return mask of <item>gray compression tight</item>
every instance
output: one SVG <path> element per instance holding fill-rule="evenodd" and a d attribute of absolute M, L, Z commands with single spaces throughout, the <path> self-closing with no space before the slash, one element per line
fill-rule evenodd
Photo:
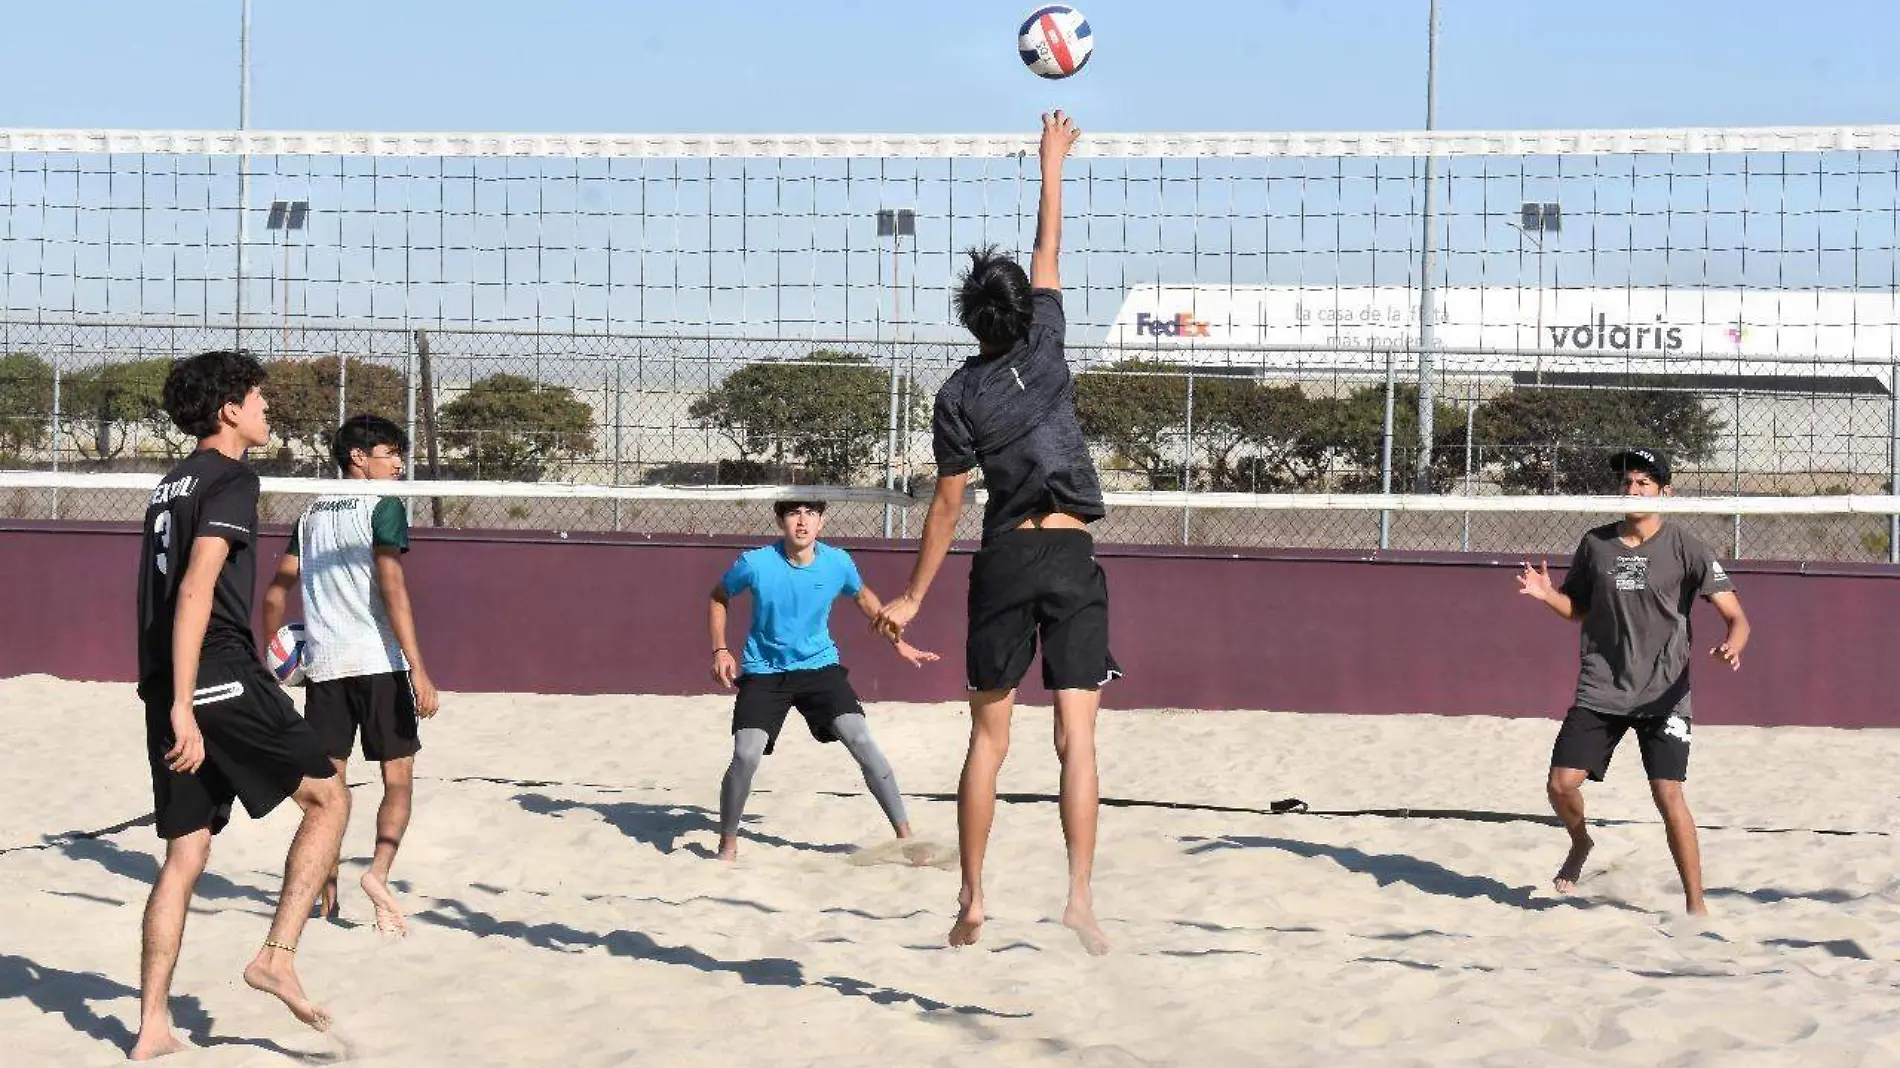
<path fill-rule="evenodd" d="M 905 806 L 889 762 L 871 737 L 865 717 L 861 714 L 853 713 L 836 717 L 831 728 L 859 765 L 867 786 L 894 827 L 908 822 Z M 720 827 L 721 835 L 729 837 L 737 834 L 753 779 L 763 758 L 768 738 L 764 731 L 747 727 L 735 733 L 732 759 L 722 782 Z"/>

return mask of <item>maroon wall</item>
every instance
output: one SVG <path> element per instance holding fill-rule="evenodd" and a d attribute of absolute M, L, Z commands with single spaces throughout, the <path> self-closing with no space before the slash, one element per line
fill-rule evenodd
<path fill-rule="evenodd" d="M 1178 551 L 1104 546 L 1098 553 L 1111 578 L 1114 651 L 1129 674 L 1104 696 L 1110 707 L 1253 708 L 1325 712 L 1550 715 L 1566 706 L 1576 670 L 1576 631 L 1515 592 L 1513 559 L 1476 555 Z M 726 539 L 481 534 L 423 531 L 407 564 L 425 647 L 440 686 L 457 692 L 711 692 L 704 611 L 707 592 L 745 542 Z M 1900 568 L 1738 563 L 1730 569 L 1757 631 L 1740 675 L 1705 661 L 1697 666 L 1697 717 L 1704 723 L 1894 725 L 1891 694 L 1900 693 L 1900 658 L 1881 652 L 1900 603 Z M 129 526 L 0 522 L 0 677 L 37 672 L 75 679 L 127 680 L 135 673 L 134 584 L 139 535 Z M 834 612 L 834 628 L 863 697 L 875 700 L 959 700 L 966 557 L 958 553 L 946 565 L 910 636 L 916 645 L 944 653 L 944 662 L 919 670 L 900 663 L 866 628 L 847 601 Z M 848 542 L 872 588 L 887 597 L 902 587 L 912 556 L 910 546 Z M 1713 645 L 1722 629 L 1707 605 L 1697 608 L 1698 646 Z M 736 641 L 746 621 L 742 606 L 731 626 Z"/>

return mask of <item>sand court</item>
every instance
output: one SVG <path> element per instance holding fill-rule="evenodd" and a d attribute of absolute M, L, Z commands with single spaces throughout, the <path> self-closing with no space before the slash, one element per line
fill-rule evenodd
<path fill-rule="evenodd" d="M 990 857 L 990 922 L 973 950 L 944 948 L 957 890 L 955 872 L 902 857 L 846 754 L 795 736 L 762 766 L 735 865 L 712 861 L 728 707 L 725 698 L 451 695 L 425 731 L 413 823 L 395 879 L 414 932 L 402 941 L 377 934 L 355 879 L 368 862 L 374 814 L 374 768 L 352 765 L 357 801 L 344 851 L 342 919 L 309 926 L 298 962 L 308 988 L 340 1021 L 334 1038 L 304 1030 L 238 976 L 267 927 L 294 811 L 234 823 L 218 840 L 192 912 L 173 997 L 179 1029 L 199 1046 L 178 1064 L 959 1065 L 1900 1064 L 1900 882 L 1893 869 L 1895 732 L 1698 725 L 1690 797 L 1701 826 L 1712 917 L 1705 925 L 1679 917 L 1680 891 L 1633 750 L 1589 793 L 1598 844 L 1577 897 L 1560 900 L 1547 887 L 1565 846 L 1541 796 L 1554 720 L 1153 712 L 1105 712 L 1100 734 L 1104 804 L 1096 899 L 1115 953 L 1091 959 L 1059 921 L 1064 880 L 1047 709 L 1019 710 Z M 0 739 L 14 758 L 0 822 L 0 1016 L 13 1064 L 119 1064 L 136 1020 L 137 921 L 161 848 L 149 825 L 120 826 L 150 810 L 138 707 L 129 687 L 27 677 L 0 682 Z M 955 841 L 953 789 L 969 721 L 958 706 L 870 705 L 873 725 L 905 788 L 919 835 L 943 846 Z M 1271 815 L 1272 801 L 1301 797 L 1312 812 Z"/>

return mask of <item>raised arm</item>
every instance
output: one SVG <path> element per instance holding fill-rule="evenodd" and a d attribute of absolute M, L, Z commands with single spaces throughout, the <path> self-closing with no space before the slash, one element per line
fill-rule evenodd
<path fill-rule="evenodd" d="M 1520 588 L 1519 592 L 1543 603 L 1561 618 L 1574 622 L 1581 622 L 1584 612 L 1578 611 L 1574 599 L 1552 584 L 1546 563 L 1540 561 L 1539 568 L 1533 569 L 1527 562 L 1518 577 Z"/>
<path fill-rule="evenodd" d="M 1037 230 L 1031 261 L 1030 280 L 1034 288 L 1060 289 L 1058 264 L 1062 218 L 1062 177 L 1065 158 L 1080 134 L 1072 119 L 1058 110 L 1042 117 L 1043 126 L 1039 151 L 1041 175 Z"/>
<path fill-rule="evenodd" d="M 918 554 L 905 592 L 882 607 L 873 625 L 893 639 L 899 637 L 918 611 L 948 552 L 961 516 L 969 474 L 965 472 L 938 477 L 925 522 Z"/>

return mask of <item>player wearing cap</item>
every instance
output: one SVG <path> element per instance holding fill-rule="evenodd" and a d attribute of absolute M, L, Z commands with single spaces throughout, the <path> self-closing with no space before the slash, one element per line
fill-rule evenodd
<path fill-rule="evenodd" d="M 1547 784 L 1549 801 L 1571 837 L 1570 849 L 1553 883 L 1559 894 L 1573 893 L 1591 848 L 1581 787 L 1586 779 L 1601 781 L 1622 736 L 1634 730 L 1654 801 L 1661 814 L 1690 914 L 1705 914 L 1697 831 L 1683 792 L 1691 743 L 1690 664 L 1693 650 L 1689 615 L 1696 597 L 1707 597 L 1728 626 L 1725 638 L 1710 655 L 1737 670 L 1751 630 L 1730 580 L 1708 545 L 1656 513 L 1631 512 L 1620 521 L 1592 529 L 1583 536 L 1561 585 L 1554 587 L 1545 564 L 1533 569 L 1527 562 L 1518 578 L 1521 593 L 1540 601 L 1561 617 L 1581 624 L 1581 661 L 1576 697 L 1556 738 Z M 1668 457 L 1654 449 L 1638 448 L 1610 457 L 1624 495 L 1653 497 L 1671 494 Z"/>

